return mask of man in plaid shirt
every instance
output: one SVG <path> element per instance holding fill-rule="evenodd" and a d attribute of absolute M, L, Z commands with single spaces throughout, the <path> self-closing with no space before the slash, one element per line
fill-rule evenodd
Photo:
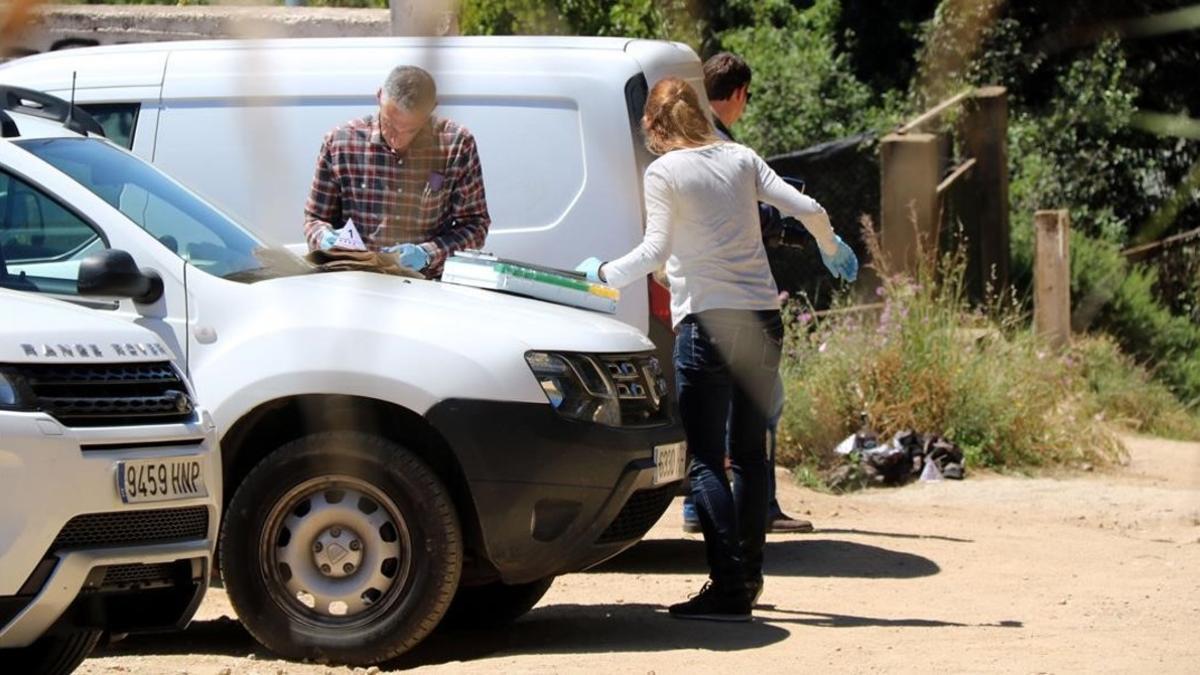
<path fill-rule="evenodd" d="M 436 88 L 430 73 L 413 66 L 399 66 L 392 71 L 377 95 L 380 106 L 379 113 L 338 126 L 323 138 L 311 191 L 305 209 L 305 234 L 310 250 L 333 248 L 339 229 L 352 220 L 368 249 L 395 253 L 401 264 L 432 278 L 440 277 L 444 262 L 454 251 L 483 247 L 490 223 L 476 141 L 467 129 L 432 114 L 436 103 Z"/>

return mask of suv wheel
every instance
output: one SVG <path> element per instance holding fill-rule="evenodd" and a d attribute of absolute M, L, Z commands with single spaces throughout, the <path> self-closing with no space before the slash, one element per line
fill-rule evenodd
<path fill-rule="evenodd" d="M 0 661 L 4 664 L 6 673 L 10 667 L 14 673 L 36 673 L 40 675 L 66 675 L 73 672 L 89 655 L 100 639 L 102 632 L 91 630 L 75 630 L 67 633 L 46 635 L 27 647 L 0 650 Z"/>
<path fill-rule="evenodd" d="M 551 576 L 529 583 L 512 585 L 496 582 L 480 586 L 460 587 L 443 622 L 448 626 L 464 628 L 495 628 L 511 623 L 531 610 L 549 590 L 555 577 Z"/>
<path fill-rule="evenodd" d="M 239 486 L 228 508 L 222 532 L 221 572 L 232 604 L 243 624 L 264 646 L 290 659 L 323 659 L 353 665 L 369 665 L 389 660 L 412 648 L 438 624 L 453 597 L 461 571 L 462 547 L 459 524 L 448 491 L 422 460 L 398 444 L 379 437 L 354 432 L 331 432 L 307 436 L 282 446 L 259 463 Z"/>

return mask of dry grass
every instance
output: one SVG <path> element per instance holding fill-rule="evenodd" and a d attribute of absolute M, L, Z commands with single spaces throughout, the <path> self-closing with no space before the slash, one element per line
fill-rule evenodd
<path fill-rule="evenodd" d="M 884 281 L 878 290 L 883 309 L 864 313 L 838 313 L 820 321 L 794 307 L 784 367 L 788 403 L 781 424 L 780 463 L 820 470 L 837 462 L 831 449 L 865 419 L 871 429 L 885 436 L 907 429 L 943 434 L 963 447 L 969 466 L 1014 469 L 1045 465 L 1112 462 L 1122 458 L 1125 451 L 1116 433 L 1124 428 L 1183 437 L 1200 437 L 1200 422 L 1122 353 L 1110 339 L 1083 337 L 1065 351 L 1055 352 L 1032 335 L 1026 318 L 1017 307 L 997 301 L 978 309 L 963 300 L 963 258 L 954 254 L 935 261 L 925 255 L 914 280 L 890 271 L 869 227 L 866 235 L 876 270 Z"/>

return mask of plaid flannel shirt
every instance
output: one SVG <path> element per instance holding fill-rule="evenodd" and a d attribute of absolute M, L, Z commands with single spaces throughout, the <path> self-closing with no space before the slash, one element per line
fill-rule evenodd
<path fill-rule="evenodd" d="M 305 207 L 305 234 L 310 250 L 316 250 L 325 231 L 341 228 L 351 218 L 369 250 L 376 250 L 402 243 L 420 244 L 431 256 L 424 274 L 431 278 L 440 277 L 443 263 L 454 251 L 483 246 L 490 224 L 480 163 L 475 140 L 468 130 L 450 121 L 434 117 L 404 153 L 396 153 L 385 143 L 374 115 L 340 125 L 325 136 L 319 153 L 311 192 Z"/>

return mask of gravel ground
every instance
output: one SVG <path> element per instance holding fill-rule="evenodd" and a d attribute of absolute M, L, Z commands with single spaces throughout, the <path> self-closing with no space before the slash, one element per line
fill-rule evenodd
<path fill-rule="evenodd" d="M 813 519 L 819 530 L 810 535 L 769 536 L 767 584 L 753 623 L 736 625 L 672 621 L 664 607 L 698 590 L 706 575 L 701 538 L 681 533 L 677 504 L 641 544 L 596 570 L 560 578 L 539 606 L 508 629 L 477 632 L 439 630 L 418 648 L 381 670 L 417 669 L 462 672 L 714 672 L 895 671 L 1200 673 L 1200 445 L 1134 438 L 1129 466 L 1101 472 L 1036 477 L 974 475 L 961 482 L 934 483 L 834 497 L 779 483 L 785 510 Z M 319 675 L 380 672 L 279 660 L 258 647 L 233 616 L 223 590 L 212 589 L 192 626 L 182 633 L 131 638 L 96 653 L 78 673 Z"/>

